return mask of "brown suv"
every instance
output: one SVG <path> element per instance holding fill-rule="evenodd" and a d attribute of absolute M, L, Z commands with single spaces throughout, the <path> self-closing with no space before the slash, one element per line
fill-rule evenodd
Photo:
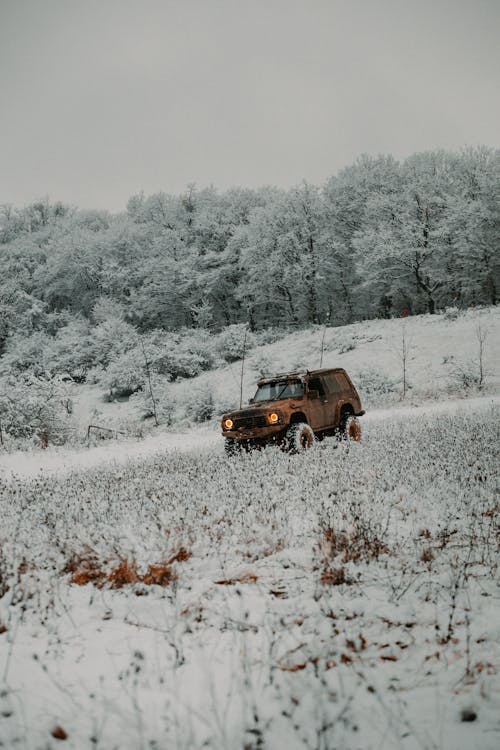
<path fill-rule="evenodd" d="M 355 418 L 364 415 L 358 393 L 345 370 L 336 368 L 286 373 L 260 379 L 257 384 L 257 391 L 249 406 L 223 415 L 222 428 L 227 453 L 232 454 L 241 449 L 273 443 L 281 445 L 294 452 L 304 450 L 312 445 L 316 436 L 320 439 L 326 435 L 336 435 L 343 439 L 361 440 L 360 422 Z"/>

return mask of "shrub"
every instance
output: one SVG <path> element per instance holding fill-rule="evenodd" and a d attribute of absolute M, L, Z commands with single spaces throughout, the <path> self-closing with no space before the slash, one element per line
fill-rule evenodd
<path fill-rule="evenodd" d="M 251 365 L 252 369 L 257 373 L 259 377 L 264 377 L 269 376 L 273 374 L 273 365 L 270 359 L 264 355 L 256 356 Z"/>
<path fill-rule="evenodd" d="M 255 337 L 248 329 L 247 324 L 233 324 L 224 329 L 217 337 L 216 349 L 221 358 L 227 362 L 233 362 L 239 359 L 255 345 Z"/>
<path fill-rule="evenodd" d="M 337 352 L 340 354 L 346 353 L 355 349 L 356 347 L 356 343 L 353 338 L 345 338 L 337 342 Z"/>
<path fill-rule="evenodd" d="M 279 340 L 283 339 L 286 334 L 284 330 L 279 328 L 271 327 L 258 332 L 259 333 L 254 334 L 255 345 L 259 346 L 274 343 Z"/>
<path fill-rule="evenodd" d="M 169 425 L 173 423 L 176 410 L 176 404 L 175 400 L 172 396 L 170 385 L 168 379 L 155 373 L 151 374 L 151 390 L 148 381 L 132 396 L 131 400 L 137 407 L 143 418 L 149 418 L 154 416 L 155 411 L 159 423 Z"/>
<path fill-rule="evenodd" d="M 371 369 L 367 369 L 359 372 L 355 378 L 356 384 L 359 390 L 367 394 L 388 394 L 397 391 L 398 385 L 398 381 L 387 376 L 383 373 L 377 370 Z"/>
<path fill-rule="evenodd" d="M 186 402 L 186 415 L 188 416 L 196 422 L 204 422 L 209 420 L 214 416 L 215 408 L 213 393 L 209 387 L 204 387 L 192 391 Z"/>
<path fill-rule="evenodd" d="M 446 320 L 456 320 L 460 314 L 461 312 L 458 307 L 453 306 L 449 306 L 451 307 L 446 307 L 444 311 L 443 316 Z"/>
<path fill-rule="evenodd" d="M 452 387 L 468 390 L 472 388 L 478 388 L 481 383 L 481 378 L 478 364 L 472 361 L 464 362 L 466 363 L 455 362 L 452 356 L 446 363 L 451 366 L 449 370 Z"/>
<path fill-rule="evenodd" d="M 66 386 L 60 379 L 51 379 L 45 380 L 31 375 L 22 379 L 6 378 L 0 382 L 0 418 L 3 430 L 14 438 L 36 438 L 44 448 L 49 442 L 59 444 L 66 442 L 74 427 L 71 417 L 71 405 Z"/>
<path fill-rule="evenodd" d="M 108 319 L 97 325 L 93 332 L 94 350 L 96 363 L 106 366 L 115 359 L 135 346 L 138 340 L 138 333 L 135 327 L 118 318 Z"/>
<path fill-rule="evenodd" d="M 37 331 L 28 337 L 17 334 L 8 339 L 5 352 L 0 360 L 2 374 L 7 375 L 14 373 L 30 372 L 36 377 L 43 377 L 50 373 L 50 364 L 54 357 L 54 338 L 45 332 Z"/>
<path fill-rule="evenodd" d="M 209 332 L 201 330 L 186 330 L 176 334 L 158 330 L 154 331 L 143 338 L 147 350 L 155 353 L 151 357 L 148 353 L 148 357 L 152 362 L 153 371 L 166 376 L 171 380 L 175 380 L 179 378 L 191 378 L 213 367 L 217 358 L 214 341 Z"/>
<path fill-rule="evenodd" d="M 144 357 L 143 353 L 137 348 L 134 349 L 120 356 L 112 362 L 102 374 L 101 383 L 105 386 L 109 393 L 110 400 L 117 398 L 129 396 L 144 387 L 146 379 L 146 371 Z"/>

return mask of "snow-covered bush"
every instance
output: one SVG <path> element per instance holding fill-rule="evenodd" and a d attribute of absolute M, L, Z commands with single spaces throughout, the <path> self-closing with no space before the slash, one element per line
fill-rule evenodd
<path fill-rule="evenodd" d="M 4 354 L 0 359 L 0 374 L 7 375 L 14 373 L 22 373 L 26 372 L 38 377 L 46 376 L 50 371 L 51 364 L 54 360 L 55 350 L 54 338 L 44 331 L 37 331 L 28 336 L 16 334 L 7 340 Z"/>
<path fill-rule="evenodd" d="M 355 378 L 357 388 L 365 393 L 370 394 L 376 393 L 381 394 L 385 394 L 395 392 L 398 388 L 398 381 L 388 376 L 379 370 L 370 369 L 366 369 L 358 372 Z"/>
<path fill-rule="evenodd" d="M 111 320 L 125 320 L 125 311 L 122 304 L 116 300 L 112 299 L 113 298 L 103 296 L 97 300 L 92 309 L 92 319 L 98 324 Z"/>
<path fill-rule="evenodd" d="M 186 399 L 185 406 L 186 415 L 196 422 L 203 422 L 208 421 L 214 416 L 215 410 L 214 396 L 212 391 L 207 385 L 206 387 L 196 388 L 191 391 Z"/>
<path fill-rule="evenodd" d="M 95 353 L 93 343 L 93 336 L 90 325 L 84 318 L 74 318 L 65 325 L 57 330 L 51 349 L 51 356 L 48 360 L 49 371 L 53 373 L 68 374 L 74 381 L 83 382 L 86 378 L 88 371 L 95 365 Z"/>
<path fill-rule="evenodd" d="M 103 371 L 101 384 L 105 385 L 108 395 L 109 400 L 130 396 L 143 387 L 146 380 L 146 371 L 144 357 L 142 352 L 137 346 L 135 348 L 119 356 L 110 363 L 105 371 Z"/>
<path fill-rule="evenodd" d="M 248 329 L 247 324 L 234 324 L 224 328 L 217 337 L 216 349 L 220 357 L 227 362 L 233 362 L 242 358 L 255 344 L 255 337 Z"/>
<path fill-rule="evenodd" d="M 151 361 L 153 370 L 173 380 L 180 378 L 190 378 L 210 369 L 215 365 L 217 357 L 213 338 L 209 332 L 198 329 L 184 329 L 183 331 L 174 333 L 156 330 L 142 338 L 148 351 L 153 350 L 153 354 L 147 356 Z"/>
<path fill-rule="evenodd" d="M 93 332 L 94 351 L 96 364 L 101 364 L 105 366 L 135 346 L 138 340 L 138 333 L 136 328 L 130 324 L 119 318 L 107 319 L 97 325 Z"/>
<path fill-rule="evenodd" d="M 356 348 L 356 342 L 353 337 L 344 337 L 336 341 L 334 340 L 335 348 L 339 354 L 343 354 L 352 351 Z"/>
<path fill-rule="evenodd" d="M 446 320 L 456 320 L 461 313 L 462 312 L 459 308 L 452 306 L 448 307 L 446 307 L 444 311 L 443 316 Z"/>
<path fill-rule="evenodd" d="M 394 398 L 399 389 L 400 381 L 387 375 L 379 370 L 368 368 L 352 374 L 353 381 L 360 395 L 363 405 L 371 407 L 384 404 Z"/>
<path fill-rule="evenodd" d="M 239 404 L 238 400 L 236 396 L 231 397 L 230 395 L 226 395 L 222 396 L 215 397 L 214 412 L 213 417 L 217 417 L 227 412 L 233 411 L 239 408 Z"/>
<path fill-rule="evenodd" d="M 150 377 L 136 393 L 130 399 L 131 403 L 135 404 L 143 419 L 147 419 L 156 416 L 157 421 L 161 424 L 170 425 L 174 422 L 176 411 L 176 402 L 173 397 L 171 387 L 168 379 L 160 375 L 153 373 Z"/>
<path fill-rule="evenodd" d="M 283 339 L 286 334 L 286 329 L 275 327 L 271 327 L 257 332 L 253 334 L 255 341 L 255 346 L 260 346 L 268 344 L 272 344 Z"/>
<path fill-rule="evenodd" d="M 260 377 L 264 377 L 269 376 L 273 374 L 273 364 L 270 358 L 264 355 L 260 355 L 252 359 L 251 366 L 252 370 Z"/>
<path fill-rule="evenodd" d="M 40 446 L 45 447 L 50 443 L 61 444 L 67 441 L 73 432 L 72 407 L 66 384 L 57 378 L 48 380 L 29 375 L 22 378 L 7 377 L 0 380 L 0 419 L 3 431 L 14 438 L 34 438 Z"/>
<path fill-rule="evenodd" d="M 453 389 L 462 389 L 466 391 L 477 388 L 481 385 L 481 377 L 478 364 L 471 360 L 462 363 L 457 361 L 451 356 L 448 361 L 450 376 L 450 383 Z"/>

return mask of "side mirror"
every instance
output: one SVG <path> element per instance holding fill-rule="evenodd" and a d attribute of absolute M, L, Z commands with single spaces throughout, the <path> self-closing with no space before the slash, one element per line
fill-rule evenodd
<path fill-rule="evenodd" d="M 254 398 L 250 398 L 248 403 L 250 404 L 254 403 Z"/>
<path fill-rule="evenodd" d="M 315 390 L 309 390 L 308 393 L 310 401 L 311 400 L 320 398 L 319 397 L 319 391 Z"/>

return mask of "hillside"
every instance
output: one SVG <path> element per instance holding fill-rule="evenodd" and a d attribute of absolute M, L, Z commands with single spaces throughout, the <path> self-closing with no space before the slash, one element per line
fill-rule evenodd
<path fill-rule="evenodd" d="M 410 404 L 441 398 L 453 398 L 477 393 L 477 384 L 471 381 L 478 373 L 479 346 L 476 329 L 479 322 L 486 335 L 484 346 L 485 394 L 500 391 L 500 306 L 447 314 L 414 316 L 403 319 L 369 320 L 346 326 L 325 328 L 323 367 L 344 367 L 352 376 L 368 407 L 375 408 L 400 401 L 402 372 L 401 356 L 402 336 L 404 331 L 408 348 L 407 378 L 410 385 L 406 400 Z M 244 367 L 243 390 L 244 404 L 254 394 L 256 381 L 261 374 L 281 372 L 299 368 L 319 368 L 324 328 L 318 326 L 293 333 L 250 350 L 247 355 Z M 178 405 L 178 418 L 185 428 L 190 422 L 183 418 L 183 404 L 194 392 L 207 390 L 213 394 L 217 412 L 239 406 L 241 360 L 230 365 L 170 384 L 170 394 Z M 98 387 L 83 387 L 74 390 L 75 410 L 82 429 L 86 428 L 95 409 L 102 414 L 104 426 L 117 426 L 124 420 L 137 420 L 140 414 L 132 404 L 122 402 L 106 403 Z"/>
<path fill-rule="evenodd" d="M 352 376 L 361 394 L 367 413 L 363 420 L 366 429 L 371 421 L 384 418 L 395 411 L 403 416 L 412 407 L 419 407 L 418 413 L 428 413 L 439 406 L 447 411 L 487 408 L 500 397 L 500 307 L 492 307 L 458 314 L 424 315 L 404 319 L 372 320 L 325 330 L 323 365 L 344 367 Z M 218 415 L 223 409 L 237 406 L 239 400 L 241 361 L 190 379 L 168 384 L 168 395 L 176 404 L 176 420 L 172 426 L 154 427 L 151 420 L 143 421 L 138 403 L 134 399 L 108 402 L 99 386 L 74 386 L 71 394 L 77 426 L 72 446 L 62 447 L 51 446 L 45 451 L 36 450 L 30 457 L 22 450 L 0 457 L 0 474 L 13 471 L 25 475 L 68 467 L 91 466 L 111 461 L 121 461 L 162 451 L 222 448 Z M 256 347 L 248 353 L 244 369 L 243 392 L 245 402 L 253 395 L 259 372 L 288 370 L 299 367 L 315 368 L 319 365 L 324 328 L 316 327 L 288 335 L 269 344 Z M 185 414 L 185 403 L 197 393 L 212 396 L 215 408 L 214 418 L 202 424 L 197 424 Z M 97 424 L 110 429 L 124 429 L 130 437 L 117 435 L 116 439 L 86 443 L 88 424 Z M 408 347 L 407 376 L 410 387 L 404 400 L 401 396 L 401 339 L 403 330 Z M 486 336 L 484 343 L 484 385 L 480 390 L 472 380 L 478 376 L 478 323 Z"/>

